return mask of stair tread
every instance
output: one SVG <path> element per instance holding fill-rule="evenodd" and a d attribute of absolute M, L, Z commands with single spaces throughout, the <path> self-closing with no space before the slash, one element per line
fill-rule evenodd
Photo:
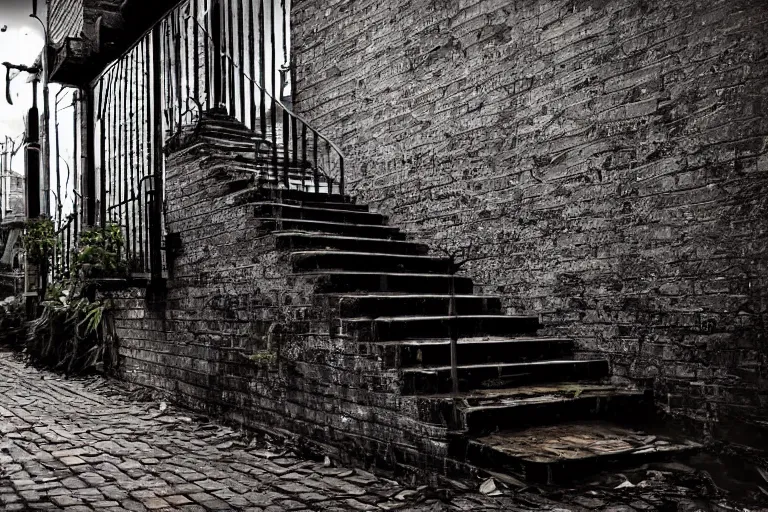
<path fill-rule="evenodd" d="M 382 243 L 382 242 L 395 244 L 412 245 L 424 245 L 419 242 L 398 240 L 385 240 L 378 238 L 371 238 L 355 236 L 348 236 L 333 234 L 328 234 L 320 232 L 308 232 L 292 230 L 281 230 L 272 232 L 276 236 L 299 236 L 319 238 L 324 238 L 350 240 L 356 240 L 363 242 Z"/>
<path fill-rule="evenodd" d="M 450 298 L 451 294 L 432 294 L 428 293 L 422 294 L 416 294 L 405 292 L 377 292 L 373 293 L 369 292 L 325 292 L 321 293 L 317 293 L 318 296 L 333 297 L 368 298 L 401 298 L 405 299 L 414 298 Z M 501 296 L 495 295 L 484 295 L 462 294 L 457 294 L 453 296 L 458 299 L 476 298 L 479 299 L 497 299 Z M 444 275 L 442 274 L 428 274 L 431 275 Z"/>
<path fill-rule="evenodd" d="M 384 217 L 383 215 L 375 212 L 350 210 L 333 208 L 327 208 L 315 206 L 307 206 L 299 204 L 293 204 L 281 202 L 262 201 L 262 202 L 251 203 L 258 206 L 265 205 L 270 205 L 283 208 L 314 211 L 320 211 L 331 212 L 346 215 L 377 216 Z M 327 204 L 332 205 L 335 203 L 329 201 Z"/>
<path fill-rule="evenodd" d="M 385 225 L 367 224 L 358 224 L 339 222 L 314 220 L 310 219 L 304 219 L 282 218 L 281 221 L 286 222 L 306 224 L 314 226 L 344 226 L 365 229 L 371 228 L 377 230 L 393 231 L 398 232 L 401 230 L 397 227 Z M 274 221 L 279 220 L 274 217 L 256 217 L 256 220 L 265 221 Z M 298 230 L 289 230 L 293 232 Z"/>
<path fill-rule="evenodd" d="M 316 270 L 290 274 L 296 276 L 323 275 L 345 275 L 386 276 L 390 276 L 407 277 L 411 278 L 416 277 L 441 278 L 450 278 L 451 274 L 412 273 L 381 271 L 375 271 L 371 272 L 365 271 L 350 271 L 335 269 L 330 269 L 326 270 Z"/>
<path fill-rule="evenodd" d="M 371 318 L 367 317 L 341 318 L 344 322 L 360 322 L 364 321 L 391 322 L 412 321 L 435 320 L 449 320 L 453 318 L 460 319 L 506 319 L 517 320 L 524 319 L 528 320 L 533 319 L 538 319 L 537 315 L 506 315 L 502 314 L 480 315 L 463 315 L 459 314 L 454 316 L 448 315 L 426 316 L 395 316 Z M 440 276 L 445 274 L 425 274 L 428 275 Z"/>
<path fill-rule="evenodd" d="M 578 395 L 573 394 L 569 396 L 565 390 L 549 393 L 535 394 L 519 396 L 511 396 L 489 400 L 490 403 L 484 403 L 460 408 L 466 413 L 474 413 L 472 412 L 509 408 L 535 404 L 558 403 L 588 399 L 596 397 L 617 396 L 643 396 L 642 392 L 637 390 L 609 388 L 583 391 Z"/>
<path fill-rule="evenodd" d="M 519 337 L 509 336 L 511 337 L 464 337 L 459 339 L 457 343 L 460 345 L 465 345 L 481 343 L 486 344 L 521 343 L 532 342 L 540 342 L 545 343 L 550 342 L 570 342 L 570 338 L 544 337 L 527 337 L 523 336 Z M 369 342 L 377 345 L 388 346 L 408 345 L 409 346 L 450 345 L 451 340 L 446 338 L 425 339 L 420 339 L 392 340 L 387 341 Z"/>
<path fill-rule="evenodd" d="M 555 360 L 544 360 L 510 363 L 489 363 L 466 365 L 458 364 L 457 369 L 463 369 L 504 368 L 510 368 L 532 366 L 559 365 L 562 364 L 579 364 L 600 363 L 606 361 L 603 359 L 557 359 Z M 435 373 L 441 371 L 446 371 L 451 369 L 450 365 L 446 366 L 426 367 L 421 368 L 417 367 L 409 368 L 405 368 L 401 371 L 408 373 Z"/>
<path fill-rule="evenodd" d="M 566 381 L 541 384 L 522 385 L 508 388 L 486 389 L 479 389 L 464 391 L 456 395 L 452 393 L 443 393 L 428 395 L 419 395 L 423 399 L 457 399 L 464 402 L 461 410 L 472 410 L 476 408 L 489 407 L 501 401 L 521 398 L 561 394 L 573 391 L 576 386 L 583 389 L 582 394 L 588 392 L 592 394 L 623 393 L 635 394 L 644 392 L 633 387 L 580 381 Z"/>
<path fill-rule="evenodd" d="M 675 452 L 701 448 L 701 444 L 689 440 L 679 441 L 648 434 L 607 422 L 597 421 L 561 423 L 557 425 L 536 426 L 522 430 L 502 431 L 472 440 L 471 443 L 483 445 L 506 455 L 527 462 L 544 464 L 630 455 L 642 455 L 654 453 Z"/>
<path fill-rule="evenodd" d="M 290 255 L 307 255 L 305 256 L 330 254 L 337 255 L 357 256 L 368 257 L 401 258 L 442 261 L 447 261 L 447 258 L 430 255 L 421 255 L 399 254 L 386 253 L 368 252 L 341 250 L 327 249 L 317 249 L 315 250 L 300 250 L 290 251 Z"/>

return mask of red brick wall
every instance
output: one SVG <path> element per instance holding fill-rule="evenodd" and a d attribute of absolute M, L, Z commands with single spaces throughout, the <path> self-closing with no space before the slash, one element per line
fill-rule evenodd
<path fill-rule="evenodd" d="M 295 0 L 292 15 L 296 83 L 295 108 L 347 151 L 349 191 L 427 239 L 444 238 L 447 245 L 477 243 L 482 258 L 467 269 L 485 291 L 505 295 L 508 312 L 540 312 L 552 330 L 578 338 L 581 349 L 609 355 L 615 375 L 637 378 L 655 377 L 660 406 L 709 429 L 751 424 L 768 413 L 768 344 L 765 327 L 768 292 L 768 155 L 766 151 L 768 74 L 767 4 L 763 0 L 661 1 L 615 0 L 569 1 L 343 0 L 339 1 Z"/>

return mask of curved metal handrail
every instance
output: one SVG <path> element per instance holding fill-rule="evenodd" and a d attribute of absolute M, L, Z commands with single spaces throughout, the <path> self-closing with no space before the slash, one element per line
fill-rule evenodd
<path fill-rule="evenodd" d="M 343 167 L 344 154 L 339 146 L 322 134 L 316 129 L 312 127 L 308 121 L 302 116 L 294 112 L 290 109 L 279 99 L 274 96 L 266 89 L 262 87 L 259 83 L 237 64 L 232 55 L 228 52 L 222 52 L 222 56 L 230 62 L 233 68 L 237 70 L 251 85 L 259 90 L 286 113 L 308 128 L 311 132 L 333 149 L 340 159 L 340 174 L 339 179 L 340 193 L 344 194 L 344 165 Z M 206 27 L 202 25 L 198 19 L 194 19 L 194 24 L 211 43 L 214 43 L 214 39 Z M 330 176 L 324 171 L 318 168 L 317 170 L 323 174 L 328 181 L 329 191 L 334 178 Z M 186 18 L 192 18 L 191 14 Z"/>

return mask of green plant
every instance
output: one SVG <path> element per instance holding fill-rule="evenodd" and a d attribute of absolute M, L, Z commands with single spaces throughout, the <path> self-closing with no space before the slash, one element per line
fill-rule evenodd
<path fill-rule="evenodd" d="M 112 275 L 124 272 L 127 267 L 120 257 L 120 253 L 124 243 L 122 231 L 119 225 L 110 224 L 105 227 L 81 232 L 74 255 L 73 274 L 79 277 L 82 270 L 86 277 L 98 273 Z"/>
<path fill-rule="evenodd" d="M 40 317 L 28 323 L 26 352 L 37 361 L 57 369 L 63 369 L 68 373 L 88 371 L 98 366 L 102 361 L 105 348 L 104 337 L 102 326 L 106 305 L 99 301 L 92 301 L 82 294 L 82 289 L 75 282 L 57 283 L 48 288 L 46 298 L 43 302 L 43 311 Z"/>
<path fill-rule="evenodd" d="M 111 276 L 121 273 L 127 268 L 120 258 L 123 241 L 122 231 L 118 225 L 110 224 L 105 227 L 81 232 L 72 255 L 72 270 L 69 278 L 55 281 L 48 286 L 42 304 L 43 310 L 41 316 L 28 324 L 26 350 L 27 354 L 38 362 L 71 373 L 88 371 L 108 364 L 110 360 L 116 360 L 110 352 L 109 340 L 113 338 L 105 315 L 108 305 L 93 299 L 92 284 L 88 281 L 91 277 L 107 275 Z"/>
<path fill-rule="evenodd" d="M 248 358 L 255 363 L 260 366 L 269 366 L 277 361 L 277 353 L 267 350 L 263 350 L 261 351 L 257 351 Z"/>
<path fill-rule="evenodd" d="M 27 255 L 27 260 L 31 263 L 39 266 L 46 264 L 51 255 L 56 243 L 53 221 L 49 218 L 45 217 L 39 217 L 41 218 L 28 220 L 25 226 L 25 232 L 22 238 L 22 243 Z"/>

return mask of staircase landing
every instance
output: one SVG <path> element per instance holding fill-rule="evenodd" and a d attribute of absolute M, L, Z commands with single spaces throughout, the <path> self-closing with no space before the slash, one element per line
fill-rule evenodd
<path fill-rule="evenodd" d="M 701 448 L 700 444 L 690 441 L 677 441 L 670 438 L 653 435 L 607 422 L 594 421 L 590 422 L 565 422 L 554 425 L 537 426 L 521 430 L 504 431 L 477 438 L 468 443 L 467 459 L 481 467 L 490 466 L 523 476 L 529 480 L 548 483 L 555 483 L 615 466 L 632 467 L 669 456 L 678 456 Z"/>

